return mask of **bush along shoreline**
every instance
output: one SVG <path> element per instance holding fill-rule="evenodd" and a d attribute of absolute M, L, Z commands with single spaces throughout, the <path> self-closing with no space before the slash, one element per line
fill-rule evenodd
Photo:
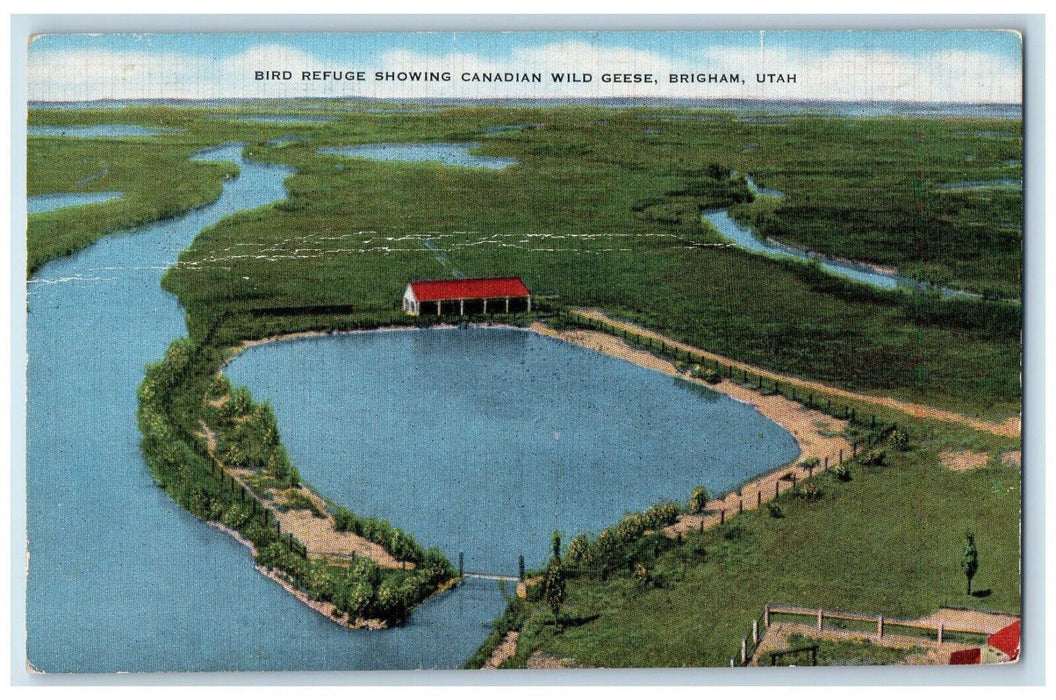
<path fill-rule="evenodd" d="M 274 413 L 267 403 L 255 403 L 245 387 L 234 389 L 220 373 L 224 352 L 207 339 L 197 342 L 185 337 L 173 342 L 160 362 L 148 365 L 138 392 L 137 422 L 142 435 L 141 448 L 156 483 L 196 517 L 233 532 L 252 546 L 258 567 L 312 607 L 344 626 L 377 628 L 400 624 L 419 603 L 457 583 L 455 568 L 437 548 L 426 550 L 409 534 L 380 519 L 363 518 L 327 501 L 321 509 L 282 447 Z M 306 545 L 282 529 L 274 510 L 308 510 L 316 517 L 332 517 L 335 531 L 355 533 L 380 546 L 400 567 L 381 566 L 368 557 L 352 555 L 336 557 L 310 555 Z"/>

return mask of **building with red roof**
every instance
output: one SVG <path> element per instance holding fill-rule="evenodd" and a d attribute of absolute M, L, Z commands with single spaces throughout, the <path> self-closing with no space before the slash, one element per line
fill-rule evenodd
<path fill-rule="evenodd" d="M 430 315 L 455 314 L 459 315 L 497 313 L 513 313 L 531 310 L 531 293 L 519 277 L 497 277 L 489 278 L 411 281 L 407 286 L 403 298 L 403 310 L 412 315 Z"/>
<path fill-rule="evenodd" d="M 989 636 L 987 640 L 988 646 L 1002 654 L 1004 658 L 999 657 L 997 661 L 1013 661 L 1017 660 L 1020 652 L 1020 621 L 1017 620 L 993 634 Z"/>
<path fill-rule="evenodd" d="M 1016 661 L 1020 653 L 1020 621 L 1017 620 L 987 637 L 987 646 L 968 649 L 951 653 L 949 663 L 957 665 L 1007 663 Z"/>

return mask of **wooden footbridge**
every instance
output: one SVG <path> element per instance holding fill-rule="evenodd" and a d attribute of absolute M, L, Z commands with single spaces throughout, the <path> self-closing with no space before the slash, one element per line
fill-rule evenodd
<path fill-rule="evenodd" d="M 458 571 L 460 577 L 500 581 L 519 582 L 524 580 L 525 572 L 525 564 L 523 555 L 518 556 L 518 567 L 519 575 L 515 576 L 506 574 L 486 572 L 464 571 L 464 553 L 460 551 L 458 555 Z"/>
<path fill-rule="evenodd" d="M 473 578 L 477 579 L 501 581 L 518 582 L 521 580 L 518 576 L 512 575 L 490 573 L 478 572 L 471 572 L 467 571 L 462 573 L 463 578 Z"/>

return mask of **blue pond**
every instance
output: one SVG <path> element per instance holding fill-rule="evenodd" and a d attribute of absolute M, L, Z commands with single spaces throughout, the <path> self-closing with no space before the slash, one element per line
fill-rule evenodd
<path fill-rule="evenodd" d="M 128 124 L 103 124 L 101 125 L 79 126 L 29 126 L 27 130 L 28 136 L 57 136 L 86 138 L 101 137 L 115 138 L 122 137 L 156 136 L 173 130 Z"/>
<path fill-rule="evenodd" d="M 323 154 L 363 158 L 382 161 L 408 161 L 413 162 L 430 161 L 452 166 L 502 169 L 517 163 L 516 159 L 476 155 L 470 153 L 471 149 L 480 148 L 480 143 L 387 143 L 367 144 L 343 147 L 325 147 L 318 150 Z"/>
<path fill-rule="evenodd" d="M 683 500 L 698 483 L 717 493 L 796 458 L 799 449 L 790 434 L 749 406 L 695 384 L 557 340 L 514 328 L 472 328 L 358 333 L 280 342 L 250 348 L 225 370 L 234 384 L 246 384 L 258 400 L 268 399 L 276 410 L 284 443 L 305 479 L 329 496 L 360 514 L 383 517 L 414 534 L 425 546 L 438 545 L 453 559 L 463 550 L 467 570 L 516 574 L 518 554 L 524 554 L 529 566 L 545 564 L 550 535 L 555 529 L 571 535 L 612 525 L 628 511 L 644 509 L 663 499 Z"/>
<path fill-rule="evenodd" d="M 224 182 L 220 200 L 178 219 L 166 221 L 129 235 L 109 236 L 71 257 L 47 264 L 30 280 L 28 326 L 27 481 L 27 530 L 30 555 L 27 583 L 27 658 L 36 669 L 52 672 L 458 668 L 482 641 L 505 604 L 494 582 L 471 582 L 420 607 L 404 627 L 380 632 L 349 631 L 324 619 L 254 570 L 249 552 L 228 536 L 195 519 L 154 484 L 139 449 L 140 436 L 135 423 L 136 391 L 146 363 L 160 360 L 171 340 L 185 335 L 184 316 L 175 299 L 159 287 L 160 276 L 199 232 L 226 216 L 284 198 L 283 180 L 290 170 L 242 160 L 238 145 L 203 153 L 201 159 L 235 161 L 242 175 Z"/>
<path fill-rule="evenodd" d="M 49 212 L 69 207 L 74 207 L 105 202 L 120 198 L 124 195 L 120 192 L 90 192 L 86 193 L 58 193 L 42 195 L 35 195 L 27 197 L 27 213 L 34 214 Z"/>

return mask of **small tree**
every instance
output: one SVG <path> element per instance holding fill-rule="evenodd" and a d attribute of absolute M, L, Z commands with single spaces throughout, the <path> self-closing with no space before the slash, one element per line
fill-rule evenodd
<path fill-rule="evenodd" d="M 709 496 L 706 486 L 699 485 L 692 490 L 689 502 L 689 511 L 699 514 L 704 512 Z"/>
<path fill-rule="evenodd" d="M 974 534 L 970 529 L 966 533 L 966 540 L 961 562 L 961 567 L 967 578 L 967 594 L 971 596 L 972 588 L 972 581 L 978 569 L 979 563 L 979 559 Z"/>
<path fill-rule="evenodd" d="M 560 557 L 561 537 L 560 533 L 555 532 L 552 539 L 553 555 L 548 566 L 543 582 L 543 598 L 551 609 L 555 618 L 555 624 L 560 628 L 559 617 L 559 612 L 566 596 L 565 578 Z"/>

